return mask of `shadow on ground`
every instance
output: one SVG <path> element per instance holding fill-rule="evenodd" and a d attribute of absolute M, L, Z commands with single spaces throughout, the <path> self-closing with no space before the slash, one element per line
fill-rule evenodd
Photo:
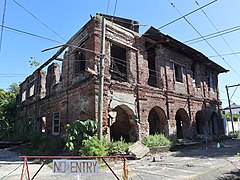
<path fill-rule="evenodd" d="M 222 177 L 218 179 L 220 180 L 233 180 L 240 179 L 240 170 L 235 170 L 237 171 L 232 171 L 223 175 L 226 177 Z"/>
<path fill-rule="evenodd" d="M 228 157 L 232 157 L 236 155 L 240 152 L 240 140 L 234 139 L 229 139 L 231 140 L 227 140 L 220 142 L 220 147 L 217 146 L 217 142 L 213 142 L 209 144 L 203 144 L 192 146 L 187 146 L 176 149 L 176 153 L 175 156 L 180 157 L 197 157 L 199 158 L 204 157 L 208 158 L 212 157 L 217 158 L 217 157 L 221 158 Z"/>

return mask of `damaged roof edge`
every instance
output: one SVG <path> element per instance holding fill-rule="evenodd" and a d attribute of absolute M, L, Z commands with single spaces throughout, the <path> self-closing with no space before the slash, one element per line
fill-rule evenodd
<path fill-rule="evenodd" d="M 98 13 L 96 15 L 104 16 L 106 20 L 107 19 L 109 21 L 115 22 L 114 23 L 124 27 L 131 30 L 136 32 L 139 33 L 139 22 L 135 20 L 128 19 L 120 17 L 114 16 Z"/>
<path fill-rule="evenodd" d="M 220 73 L 227 72 L 229 71 L 208 58 L 208 57 L 204 55 L 204 54 L 181 42 L 168 35 L 166 35 L 162 33 L 157 29 L 152 26 L 143 34 L 143 37 L 145 37 L 153 40 L 159 43 L 168 45 L 176 48 L 178 49 L 177 50 L 190 54 L 190 53 L 195 55 L 193 56 L 197 56 L 200 57 L 196 60 L 200 61 L 201 60 L 205 61 L 203 63 L 209 66 L 209 65 L 215 67 Z"/>
<path fill-rule="evenodd" d="M 96 16 L 91 18 L 83 27 L 68 40 L 65 44 L 61 45 L 61 48 L 50 58 L 46 61 L 31 74 L 33 74 L 37 71 L 39 71 L 45 67 L 54 60 L 69 46 L 71 46 L 71 44 L 84 29 L 95 17 L 99 15 L 99 16 L 103 16 L 108 20 L 110 20 L 117 24 L 125 27 L 138 33 L 139 33 L 139 22 L 137 21 L 124 18 L 113 16 L 108 15 L 99 13 L 96 13 Z"/>
<path fill-rule="evenodd" d="M 76 32 L 78 33 L 76 33 L 64 44 L 58 46 L 61 47 L 53 56 L 46 61 L 39 67 L 33 72 L 33 74 L 37 71 L 39 71 L 45 67 L 59 56 L 67 47 L 71 46 L 71 44 L 78 36 L 84 29 L 87 25 L 88 24 L 92 21 L 93 18 L 94 20 L 94 17 L 92 18 L 78 31 Z"/>

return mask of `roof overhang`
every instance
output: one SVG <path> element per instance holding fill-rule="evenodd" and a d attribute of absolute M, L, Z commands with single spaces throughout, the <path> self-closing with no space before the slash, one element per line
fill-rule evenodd
<path fill-rule="evenodd" d="M 171 37 L 162 33 L 157 29 L 153 27 L 150 27 L 143 35 L 144 39 L 145 37 L 147 42 L 149 39 L 155 41 L 156 44 L 161 44 L 171 50 L 176 51 L 186 56 L 194 61 L 197 61 L 202 63 L 208 67 L 215 70 L 219 73 L 227 72 L 230 70 L 227 70 L 221 66 L 211 60 L 203 54 L 200 52 Z"/>

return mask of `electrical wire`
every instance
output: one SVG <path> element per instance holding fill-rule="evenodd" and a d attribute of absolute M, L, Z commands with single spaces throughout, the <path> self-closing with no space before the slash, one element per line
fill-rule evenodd
<path fill-rule="evenodd" d="M 162 26 L 157 29 L 161 29 L 175 22 L 188 16 L 198 11 L 199 10 L 204 8 L 216 2 L 217 2 L 217 0 L 213 0 L 215 1 L 212 1 L 209 3 L 205 5 L 190 12 L 184 15 L 183 15 L 180 17 Z"/>
<path fill-rule="evenodd" d="M 35 34 L 21 30 L 14 28 L 6 26 L 0 25 L 3 28 L 16 32 L 28 35 L 42 39 L 54 42 L 61 44 L 63 43 L 56 40 L 50 38 Z M 221 31 L 225 33 L 220 34 L 222 35 L 228 33 L 234 32 L 235 31 L 240 30 L 240 26 L 235 26 L 237 27 L 234 27 Z M 220 35 L 217 35 L 213 37 L 208 37 L 215 34 L 217 33 L 214 33 L 214 34 L 210 34 L 202 37 L 206 37 L 213 38 L 218 36 Z M 80 48 L 76 46 L 69 44 L 67 45 L 78 48 L 84 50 L 89 51 L 88 49 Z M 220 55 L 223 56 L 224 56 L 236 54 L 240 54 L 240 52 L 235 52 L 237 53 L 226 54 Z M 185 42 L 185 43 L 193 41 L 198 39 L 202 39 L 200 38 L 194 38 L 196 39 L 189 40 Z M 216 56 L 208 56 L 211 57 L 218 57 L 218 55 Z M 95 53 L 97 52 L 94 51 L 90 51 Z M 229 32 L 226 32 L 224 31 L 228 31 Z M 230 29 L 232 31 L 229 31 Z M 171 48 L 174 49 L 174 47 Z M 204 40 L 199 40 L 202 41 Z M 207 39 L 209 38 L 205 38 Z"/>
<path fill-rule="evenodd" d="M 235 70 L 233 68 L 219 53 L 204 37 L 202 35 L 190 22 L 191 21 L 188 21 L 186 17 L 185 18 L 182 14 L 171 1 L 170 3 L 170 0 L 168 0 L 168 1 L 179 14 L 183 16 L 184 20 L 193 28 L 202 39 L 204 39 L 204 40 L 208 45 L 221 59 L 231 68 L 233 72 L 235 72 L 236 75 L 240 77 L 240 74 Z"/>
<path fill-rule="evenodd" d="M 110 2 L 110 0 L 108 0 L 106 12 L 107 15 L 108 13 Z"/>
<path fill-rule="evenodd" d="M 230 96 L 230 100 L 231 100 L 236 91 L 238 87 L 237 85 L 231 97 Z"/>
<path fill-rule="evenodd" d="M 53 33 L 63 40 L 63 41 L 67 41 L 55 31 L 51 28 L 38 18 L 32 13 L 28 10 L 15 0 L 11 0 L 15 3 L 25 11 L 29 14 L 41 24 L 51 31 Z"/>
<path fill-rule="evenodd" d="M 61 44 L 63 44 L 63 43 L 53 39 L 50 39 L 50 38 L 35 34 L 21 30 L 6 26 L 4 26 L 0 25 L 0 26 L 5 28 L 6 29 L 16 32 L 21 33 L 27 35 L 28 35 L 42 39 L 54 42 Z M 65 45 L 77 48 L 78 49 L 84 50 L 88 52 L 93 52 L 91 53 L 99 54 L 100 56 L 100 52 L 97 52 L 90 49 L 82 48 L 78 46 L 67 43 L 66 45 L 65 43 Z"/>
<path fill-rule="evenodd" d="M 2 25 L 1 30 L 0 43 L 0 53 L 1 51 L 2 44 L 3 38 L 3 28 L 5 21 L 5 17 L 7 2 L 7 0 L 5 0 L 4 3 L 4 7 L 2 19 Z"/>
<path fill-rule="evenodd" d="M 113 15 L 114 17 L 116 12 L 118 1 L 119 0 L 115 0 L 115 3 Z"/>
<path fill-rule="evenodd" d="M 217 32 L 213 33 L 203 36 L 206 40 L 214 38 L 227 34 L 237 31 L 239 31 L 240 30 L 240 26 L 237 26 L 230 28 Z M 192 44 L 197 43 L 203 41 L 204 41 L 201 37 L 197 37 L 199 38 L 196 38 L 189 40 L 183 42 L 183 43 L 188 44 Z"/>
<path fill-rule="evenodd" d="M 56 40 L 49 38 L 39 35 L 28 32 L 21 30 L 6 26 L 2 25 L 0 25 L 1 27 L 9 30 L 24 34 L 39 38 L 50 41 L 62 44 L 62 43 Z"/>
<path fill-rule="evenodd" d="M 240 51 L 235 52 L 231 53 L 221 54 L 221 56 L 228 56 L 240 54 Z M 211 56 L 207 56 L 210 58 L 215 57 L 219 57 L 217 55 L 213 55 Z"/>
<path fill-rule="evenodd" d="M 233 54 L 234 52 L 231 46 L 230 45 L 223 36 L 223 35 L 220 34 L 218 29 L 211 19 L 203 9 L 200 10 L 203 12 L 203 13 L 207 18 L 212 25 L 216 31 L 221 37 L 222 39 L 228 47 Z M 238 59 L 239 62 L 240 60 L 236 54 L 234 54 L 236 59 Z M 197 0 L 195 2 L 200 8 L 200 6 Z"/>

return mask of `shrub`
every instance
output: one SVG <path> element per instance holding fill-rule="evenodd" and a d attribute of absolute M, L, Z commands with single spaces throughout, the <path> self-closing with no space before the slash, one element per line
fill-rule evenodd
<path fill-rule="evenodd" d="M 166 137 L 162 134 L 158 134 L 154 135 L 149 135 L 143 138 L 142 141 L 143 144 L 149 147 L 153 147 L 162 146 L 171 145 L 171 141 Z"/>
<path fill-rule="evenodd" d="M 77 120 L 70 125 L 71 124 L 67 124 L 66 129 L 67 134 L 66 135 L 66 146 L 69 151 L 78 152 L 84 140 L 88 139 L 95 134 L 96 128 L 96 122 L 93 120 L 88 119 L 88 120 L 83 121 Z"/>
<path fill-rule="evenodd" d="M 109 143 L 108 148 L 109 153 L 112 154 L 122 154 L 126 153 L 128 149 L 130 144 L 125 142 L 123 138 L 121 137 L 120 141 L 111 141 L 113 142 Z"/>
<path fill-rule="evenodd" d="M 103 156 L 107 155 L 108 151 L 107 153 L 107 139 L 105 138 L 104 137 L 101 144 L 100 140 L 95 136 L 91 137 L 89 139 L 83 140 L 83 145 L 79 152 L 80 152 L 81 155 L 86 156 Z"/>
<path fill-rule="evenodd" d="M 240 139 L 240 130 L 234 132 L 233 131 L 228 133 L 230 134 L 229 135 L 230 137 Z"/>

